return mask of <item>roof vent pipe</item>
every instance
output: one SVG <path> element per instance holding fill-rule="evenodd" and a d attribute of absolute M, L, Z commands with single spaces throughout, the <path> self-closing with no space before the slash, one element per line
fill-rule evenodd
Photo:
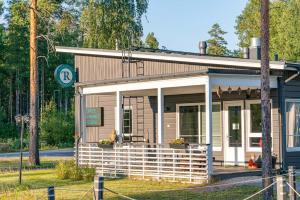
<path fill-rule="evenodd" d="M 206 50 L 207 52 L 207 45 L 206 41 L 200 41 L 199 44 L 200 55 L 206 55 L 207 54 Z"/>
<path fill-rule="evenodd" d="M 276 53 L 274 56 L 274 60 L 277 61 L 279 61 L 279 55 Z"/>
<path fill-rule="evenodd" d="M 250 59 L 259 60 L 261 59 L 261 39 L 257 37 L 253 37 L 255 38 L 251 38 L 251 44 L 249 50 L 250 48 L 249 55 Z"/>
<path fill-rule="evenodd" d="M 249 48 L 247 47 L 243 47 L 242 50 L 242 54 L 244 59 L 249 59 Z"/>

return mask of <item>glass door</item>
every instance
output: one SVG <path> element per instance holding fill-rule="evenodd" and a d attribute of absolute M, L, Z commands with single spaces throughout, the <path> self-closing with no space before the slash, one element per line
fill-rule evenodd
<path fill-rule="evenodd" d="M 244 134 L 244 125 L 243 120 L 244 122 L 243 109 L 243 103 L 242 101 L 239 101 L 235 102 L 228 102 L 224 103 L 224 118 L 225 126 L 224 128 L 225 134 L 224 142 L 225 140 L 224 152 L 224 156 L 225 164 L 228 165 L 244 165 L 245 163 Z"/>

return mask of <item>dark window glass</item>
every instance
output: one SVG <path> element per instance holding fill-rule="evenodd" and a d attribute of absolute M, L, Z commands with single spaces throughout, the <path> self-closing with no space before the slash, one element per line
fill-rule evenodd
<path fill-rule="evenodd" d="M 262 141 L 261 142 L 261 137 L 253 137 L 249 138 L 250 140 L 250 147 L 261 147 Z"/>
<path fill-rule="evenodd" d="M 185 139 L 186 142 L 191 143 L 198 143 L 198 135 L 199 131 L 198 122 L 199 122 L 198 115 L 198 111 L 199 107 L 196 105 L 194 106 L 180 106 L 179 108 L 179 112 L 180 118 L 179 116 L 180 133 L 180 137 Z"/>
<path fill-rule="evenodd" d="M 128 109 L 126 109 L 124 110 L 123 119 L 123 133 L 126 134 L 131 134 L 132 132 L 132 110 Z"/>
<path fill-rule="evenodd" d="M 261 119 L 261 104 L 251 104 L 250 107 L 250 115 L 251 123 L 250 121 L 251 132 L 254 133 L 260 133 L 262 132 Z"/>
<path fill-rule="evenodd" d="M 232 147 L 240 147 L 242 146 L 241 129 L 241 106 L 230 106 L 228 107 L 229 117 L 228 123 L 229 133 L 229 146 Z"/>

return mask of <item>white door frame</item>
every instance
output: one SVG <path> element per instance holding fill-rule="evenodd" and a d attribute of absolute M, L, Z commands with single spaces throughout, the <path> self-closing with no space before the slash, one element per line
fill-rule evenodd
<path fill-rule="evenodd" d="M 224 126 L 223 133 L 224 139 L 223 137 L 224 145 L 224 164 L 227 165 L 234 165 L 245 166 L 245 147 L 246 149 L 245 142 L 245 131 L 244 108 L 244 104 L 243 100 L 238 100 L 240 101 L 224 101 L 223 104 L 223 114 Z M 242 147 L 229 147 L 228 126 L 228 107 L 231 106 L 241 106 L 241 131 Z M 238 159 L 232 159 L 233 156 Z"/>

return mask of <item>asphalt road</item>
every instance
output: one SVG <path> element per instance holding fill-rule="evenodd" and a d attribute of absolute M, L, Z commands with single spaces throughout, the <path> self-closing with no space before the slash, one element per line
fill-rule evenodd
<path fill-rule="evenodd" d="M 70 148 L 71 149 L 64 149 L 54 150 L 40 151 L 40 157 L 70 157 L 74 156 L 74 149 Z M 19 157 L 19 152 L 16 152 L 12 153 L 0 153 L 0 158 L 8 158 Z M 28 152 L 24 152 L 23 155 L 24 157 L 28 157 Z"/>

